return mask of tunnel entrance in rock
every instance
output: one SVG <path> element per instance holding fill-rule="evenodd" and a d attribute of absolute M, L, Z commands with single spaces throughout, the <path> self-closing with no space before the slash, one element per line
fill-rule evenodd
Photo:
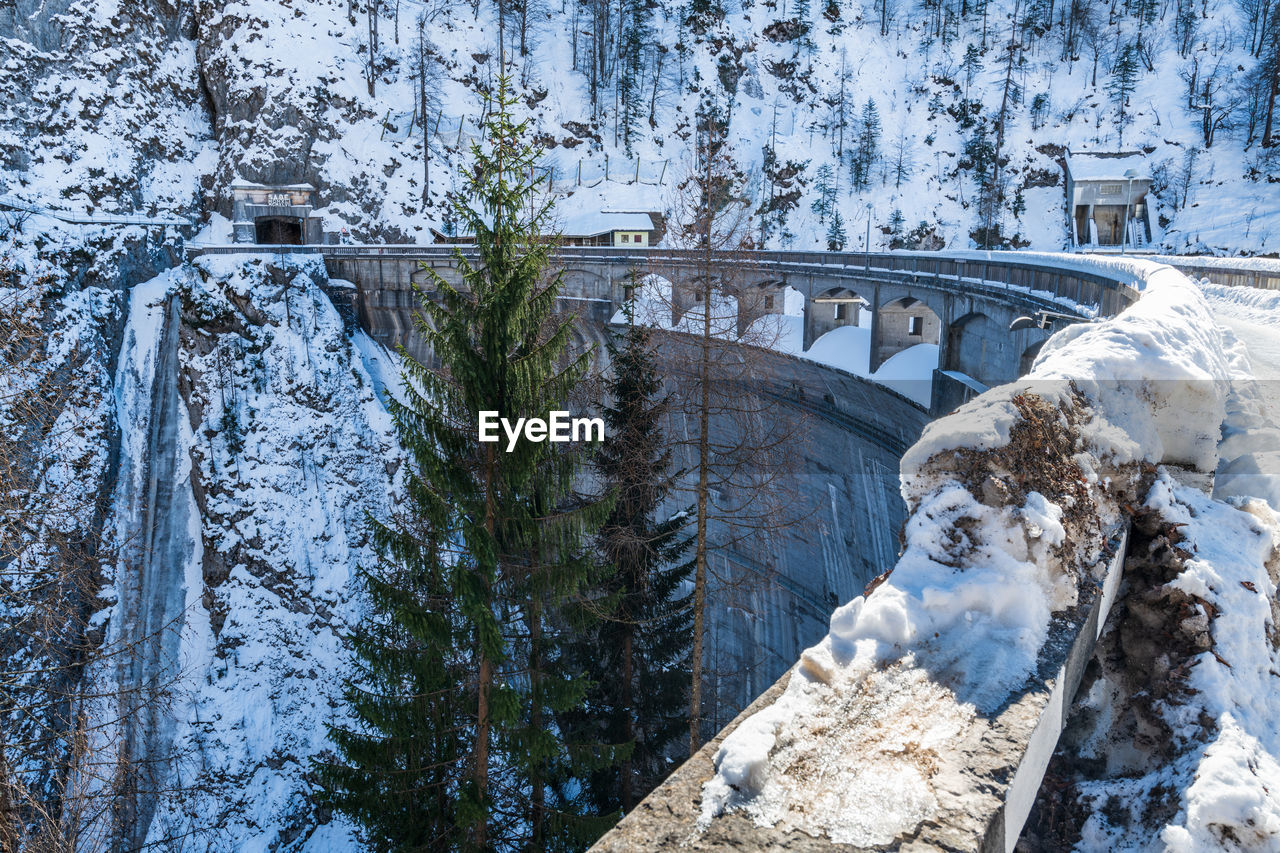
<path fill-rule="evenodd" d="M 255 218 L 255 242 L 259 244 L 265 244 L 302 245 L 302 220 L 295 217 L 274 217 L 262 216 Z"/>

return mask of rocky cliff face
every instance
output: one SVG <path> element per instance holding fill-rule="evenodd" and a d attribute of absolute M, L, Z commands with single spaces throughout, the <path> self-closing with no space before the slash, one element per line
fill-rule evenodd
<path fill-rule="evenodd" d="M 140 810 L 138 838 L 160 843 L 192 833 L 222 849 L 336 849 L 346 844 L 348 831 L 319 814 L 308 779 L 309 762 L 327 750 L 326 724 L 344 722 L 337 698 L 347 668 L 341 636 L 360 610 L 356 566 L 373 561 L 364 525 L 368 514 L 387 514 L 401 458 L 388 415 L 375 394 L 375 377 L 388 369 L 372 344 L 362 353 L 319 286 L 325 279 L 322 265 L 223 259 L 173 271 L 134 289 L 117 385 L 119 421 L 135 435 L 122 446 L 122 484 L 114 503 L 116 527 L 148 550 L 130 549 L 114 577 L 119 603 L 110 616 L 116 631 L 146 640 L 158 634 L 160 648 L 137 675 L 167 684 L 167 709 L 139 746 L 166 765 L 160 796 Z M 131 572 L 146 575 L 135 587 L 126 580 Z M 178 416 L 165 426 L 166 408 Z"/>
<path fill-rule="evenodd" d="M 103 591 L 102 534 L 114 478 L 119 434 L 113 412 L 111 378 L 113 345 L 123 317 L 120 295 L 96 286 L 65 293 L 52 277 L 37 277 L 18 289 L 15 275 L 0 258 L 0 484 L 0 732 L 6 783 L 19 792 L 51 792 L 77 760 L 73 744 L 65 737 L 83 655 L 102 635 L 102 612 L 114 603 L 110 591 Z M 21 813 L 34 828 L 39 818 L 26 809 Z"/>
<path fill-rule="evenodd" d="M 219 158 L 212 179 L 218 193 L 209 200 L 222 215 L 230 215 L 230 198 L 225 189 L 237 178 L 264 183 L 310 183 L 322 189 L 327 204 L 350 205 L 349 210 L 370 233 L 381 232 L 376 200 L 385 197 L 397 164 L 360 162 L 360 136 L 377 135 L 385 105 L 369 98 L 359 58 L 354 51 L 358 29 L 351 24 L 342 2 L 287 4 L 203 4 L 198 11 L 196 53 L 212 107 L 213 127 L 219 143 Z"/>
<path fill-rule="evenodd" d="M 193 19 L 188 5 L 163 2 L 122 3 L 111 0 L 82 0 L 33 3 L 24 0 L 0 12 L 0 87 L 7 108 L 0 114 L 0 189 L 43 205 L 90 213 L 174 213 L 200 216 L 199 181 L 210 168 L 211 140 L 192 36 Z"/>

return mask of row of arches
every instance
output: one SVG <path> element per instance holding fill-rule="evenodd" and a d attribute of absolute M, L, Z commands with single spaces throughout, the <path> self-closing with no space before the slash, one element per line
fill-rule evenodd
<path fill-rule="evenodd" d="M 874 297 L 839 284 L 814 293 L 809 300 L 780 278 L 763 278 L 737 289 L 740 333 L 762 314 L 799 315 L 805 329 L 805 346 L 793 345 L 793 351 L 813 351 L 836 364 L 839 347 L 861 347 L 866 355 L 851 354 L 839 365 L 857 373 L 873 373 L 902 354 L 912 350 L 912 364 L 933 355 L 933 366 L 966 376 L 987 387 L 1010 381 L 1028 372 L 1048 333 L 1037 330 L 1015 333 L 1008 330 L 1007 320 L 994 318 L 978 309 L 947 321 L 944 294 L 937 294 L 936 306 L 917 296 L 894 296 L 874 305 Z M 651 275 L 646 278 L 661 281 L 670 295 L 673 325 L 678 326 L 685 313 L 702 311 L 692 288 L 682 295 L 669 279 Z"/>
<path fill-rule="evenodd" d="M 983 303 L 958 303 L 953 295 L 926 288 L 914 288 L 912 294 L 876 299 L 876 291 L 839 284 L 802 293 L 779 276 L 757 275 L 716 283 L 718 293 L 710 307 L 701 304 L 702 292 L 694 280 L 681 275 L 615 274 L 610 268 L 572 266 L 564 270 L 561 293 L 562 309 L 581 315 L 583 323 L 599 331 L 610 322 L 625 322 L 621 304 L 647 302 L 635 317 L 643 323 L 696 332 L 709 311 L 717 334 L 807 357 L 890 385 L 918 402 L 933 406 L 932 376 L 936 367 L 954 374 L 966 387 L 995 386 L 1028 372 L 1048 333 L 1037 329 L 1012 332 L 1008 329 L 1009 312 L 973 310 L 954 317 L 957 303 L 980 309 Z M 416 263 L 387 281 L 405 280 L 431 291 L 435 286 L 432 275 Z M 462 285 L 455 269 L 446 262 L 435 269 L 456 285 Z"/>
<path fill-rule="evenodd" d="M 888 297 L 875 306 L 874 296 L 839 284 L 813 293 L 807 298 L 780 277 L 759 277 L 725 289 L 737 295 L 731 308 L 718 304 L 710 309 L 732 312 L 728 322 L 741 336 L 767 315 L 779 316 L 781 324 L 773 331 L 781 349 L 797 353 L 813 350 L 855 373 L 871 374 L 904 352 L 912 351 L 912 362 L 921 362 L 932 351 L 936 367 L 966 376 L 987 387 L 1010 381 L 1028 371 L 1048 333 L 1037 331 L 1010 333 L 1006 323 L 976 309 L 947 322 L 944 293 Z M 673 285 L 671 278 L 651 273 L 639 277 L 605 276 L 593 269 L 565 269 L 562 296 L 587 303 L 609 301 L 617 309 L 621 301 L 649 300 L 643 321 L 660 323 L 669 312 L 671 328 L 689 324 L 689 318 L 706 310 L 700 303 L 698 287 Z M 841 348 L 862 348 L 862 353 L 840 353 Z M 426 272 L 418 271 L 412 279 L 427 278 Z"/>

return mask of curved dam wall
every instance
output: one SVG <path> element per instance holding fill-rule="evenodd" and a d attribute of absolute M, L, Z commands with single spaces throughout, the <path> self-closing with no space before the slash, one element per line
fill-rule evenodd
<path fill-rule="evenodd" d="M 807 360 L 765 351 L 754 351 L 756 376 L 749 389 L 767 409 L 760 414 L 784 425 L 789 436 L 770 452 L 783 463 L 774 494 L 777 527 L 759 536 L 733 529 L 713 517 L 709 530 L 710 616 L 706 641 L 710 682 L 705 687 L 711 703 L 706 736 L 711 736 L 780 677 L 803 651 L 828 632 L 830 613 L 840 603 L 860 595 L 869 582 L 895 564 L 899 549 L 898 535 L 906 516 L 898 475 L 901 456 L 916 441 L 930 417 L 924 408 L 882 386 Z M 676 443 L 698 433 L 696 419 L 681 413 L 671 413 L 667 433 Z M 691 482 L 696 476 L 695 448 L 677 443 L 673 466 Z M 735 416 L 728 414 L 711 419 L 711 442 L 734 443 Z M 665 351 L 688 344 L 674 335 L 661 344 Z"/>
<path fill-rule="evenodd" d="M 926 409 L 887 388 L 811 361 L 752 347 L 752 372 L 744 391 L 756 395 L 768 409 L 768 416 L 795 425 L 794 434 L 777 451 L 789 458 L 777 485 L 781 508 L 762 525 L 775 528 L 765 535 L 745 534 L 713 519 L 710 528 L 710 613 L 706 639 L 709 671 L 707 737 L 721 728 L 788 669 L 802 650 L 826 634 L 830 612 L 838 604 L 860 594 L 868 582 L 891 567 L 898 556 L 898 533 L 907 514 L 897 485 L 901 454 L 916 441 L 930 417 Z M 411 319 L 417 308 L 411 291 L 394 291 L 398 298 L 370 312 L 352 310 L 356 290 L 337 279 L 325 289 L 351 323 L 357 321 L 376 340 L 393 351 L 401 344 L 417 359 L 431 358 Z M 603 355 L 608 319 L 607 302 L 566 303 L 561 307 L 579 314 L 577 345 L 591 344 Z M 675 448 L 673 470 L 683 471 L 682 485 L 689 485 L 697 462 L 687 437 L 697 434 L 697 423 L 674 411 L 666 428 Z M 712 417 L 712 440 L 733 443 L 734 416 Z M 660 340 L 660 358 L 679 359 L 683 336 L 672 334 Z M 687 493 L 673 497 L 669 510 L 675 513 L 692 502 Z"/>

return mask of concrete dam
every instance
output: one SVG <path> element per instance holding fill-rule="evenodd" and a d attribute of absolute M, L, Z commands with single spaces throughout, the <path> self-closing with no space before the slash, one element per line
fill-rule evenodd
<path fill-rule="evenodd" d="M 753 352 L 746 392 L 755 398 L 750 415 L 769 421 L 771 458 L 760 465 L 760 477 L 773 477 L 767 517 L 733 525 L 729 509 L 714 514 L 709 523 L 709 621 L 706 635 L 709 715 L 706 736 L 711 736 L 790 667 L 798 653 L 826 633 L 830 610 L 860 593 L 870 581 L 893 565 L 899 549 L 898 532 L 907 514 L 897 486 L 900 455 L 915 442 L 930 417 L 927 409 L 882 385 L 806 359 L 762 350 Z M 691 487 L 696 483 L 696 449 L 686 439 L 697 434 L 697 419 L 679 410 L 669 412 L 666 431 L 675 448 L 672 469 L 683 473 L 668 509 L 672 514 L 689 508 Z M 367 312 L 363 317 L 395 323 L 365 330 L 392 350 L 402 343 L 411 353 L 426 355 L 410 322 L 414 309 L 407 302 L 395 312 Z M 711 439 L 715 445 L 737 445 L 740 412 L 712 414 Z M 659 335 L 657 353 L 659 364 L 696 358 L 682 334 Z M 580 324 L 578 345 L 593 344 L 601 356 L 608 325 L 588 315 Z M 713 488 L 713 503 L 731 503 L 736 497 Z"/>
<path fill-rule="evenodd" d="M 710 612 L 706 638 L 709 718 L 705 735 L 710 737 L 783 674 L 802 650 L 825 634 L 831 609 L 861 593 L 869 582 L 894 564 L 905 508 L 898 489 L 898 466 L 902 453 L 915 442 L 930 417 L 927 409 L 886 387 L 809 360 L 762 350 L 752 353 L 748 391 L 759 400 L 759 415 L 794 432 L 774 452 L 772 475 L 778 479 L 767 519 L 755 519 L 745 527 L 733 525 L 724 511 L 710 521 Z M 412 322 L 416 304 L 407 287 L 393 287 L 384 271 L 381 292 L 357 281 L 358 309 L 351 312 L 365 331 L 392 350 L 401 344 L 417 357 L 429 357 Z M 615 305 L 590 295 L 562 300 L 562 308 L 579 314 L 579 345 L 593 344 L 598 357 L 604 355 L 603 343 Z M 697 423 L 684 413 L 672 411 L 666 428 L 678 451 L 672 465 L 686 488 L 696 482 L 696 450 L 682 439 L 697 432 Z M 658 361 L 676 363 L 688 345 L 681 334 L 660 335 Z M 719 444 L 735 442 L 736 418 L 725 413 L 712 418 L 712 441 Z M 688 507 L 687 493 L 670 501 L 672 513 Z M 350 265 L 327 264 L 350 273 Z M 730 501 L 734 496 L 715 494 L 713 498 Z M 395 280 L 408 284 L 410 275 Z"/>
<path fill-rule="evenodd" d="M 906 509 L 899 491 L 899 461 L 929 420 L 990 385 L 1018 378 L 1053 329 L 1052 322 L 1010 332 L 1009 323 L 1019 315 L 1083 316 L 1091 305 L 1115 314 L 1135 296 L 1122 282 L 1084 270 L 1067 270 L 1002 259 L 995 261 L 922 254 L 864 255 L 759 252 L 735 260 L 734 273 L 723 283 L 740 297 L 739 332 L 762 314 L 780 314 L 784 300 L 770 297 L 792 287 L 804 295 L 803 337 L 806 348 L 825 332 L 857 322 L 858 310 L 871 312 L 871 368 L 915 342 L 937 343 L 939 350 L 932 406 L 924 407 L 879 384 L 810 360 L 754 348 L 744 390 L 760 402 L 760 418 L 795 429 L 775 447 L 769 475 L 777 480 L 768 517 L 736 525 L 729 510 L 712 519 L 707 657 L 708 738 L 779 679 L 803 650 L 826 634 L 831 611 L 895 564 Z M 415 327 L 416 287 L 430 298 L 434 272 L 456 285 L 454 248 L 437 246 L 302 247 L 302 253 L 322 253 L 332 283 L 325 289 L 350 322 L 393 351 L 399 345 L 421 361 L 431 357 Z M 563 249 L 562 310 L 578 315 L 579 343 L 602 353 L 606 329 L 642 274 L 659 274 L 672 282 L 672 321 L 696 307 L 697 257 L 691 253 L 604 249 Z M 697 430 L 682 413 L 672 411 L 667 430 L 682 455 L 672 461 L 686 487 L 692 480 L 693 449 L 681 440 Z M 662 336 L 659 349 L 668 364 L 678 364 L 688 337 L 672 333 Z M 713 438 L 732 445 L 736 419 L 728 415 L 712 418 Z M 195 254 L 241 253 L 246 246 L 197 248 Z M 297 251 L 299 247 L 253 247 L 258 252 Z M 735 496 L 716 493 L 712 498 L 731 506 Z"/>

